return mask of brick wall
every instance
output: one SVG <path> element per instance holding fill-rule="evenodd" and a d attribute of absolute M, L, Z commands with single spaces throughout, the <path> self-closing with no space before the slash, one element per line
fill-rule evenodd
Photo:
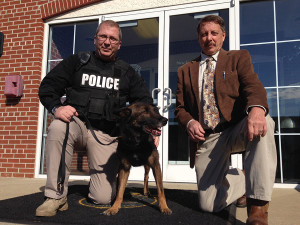
<path fill-rule="evenodd" d="M 41 79 L 42 60 L 44 25 L 44 20 L 49 18 L 86 5 L 101 1 L 102 0 L 1 0 L 0 9 L 0 32 L 4 32 L 4 43 L 3 54 L 0 59 L 0 177 L 34 177 L 34 168 L 37 148 L 37 143 L 42 140 L 37 140 L 39 103 L 38 94 L 38 90 Z M 5 78 L 8 75 L 21 75 L 24 80 L 24 89 L 22 98 L 8 98 L 4 96 Z"/>

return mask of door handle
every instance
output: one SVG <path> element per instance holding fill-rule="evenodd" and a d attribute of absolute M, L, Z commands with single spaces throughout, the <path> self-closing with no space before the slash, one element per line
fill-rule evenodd
<path fill-rule="evenodd" d="M 169 101 L 167 105 L 165 106 L 164 107 L 164 111 L 168 109 L 172 104 L 172 90 L 169 88 L 165 88 L 164 91 L 165 92 L 169 94 Z"/>
<path fill-rule="evenodd" d="M 156 91 L 158 93 L 162 90 L 159 88 L 156 88 L 152 89 L 152 97 L 154 101 L 154 95 Z M 157 105 L 157 108 L 160 109 L 160 106 Z"/>

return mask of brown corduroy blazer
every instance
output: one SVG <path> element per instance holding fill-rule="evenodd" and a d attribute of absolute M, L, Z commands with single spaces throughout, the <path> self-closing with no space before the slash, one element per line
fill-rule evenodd
<path fill-rule="evenodd" d="M 265 90 L 257 75 L 254 71 L 253 66 L 249 52 L 246 50 L 238 50 L 226 51 L 221 49 L 218 56 L 215 74 L 215 93 L 216 100 L 219 110 L 226 121 L 232 124 L 236 123 L 246 116 L 246 111 L 249 106 L 258 105 L 265 107 L 267 111 L 266 115 L 269 111 L 266 94 Z M 176 104 L 175 115 L 180 125 L 185 129 L 188 122 L 192 119 L 200 121 L 203 114 L 200 106 L 199 85 L 199 65 L 201 58 L 199 57 L 178 68 L 178 76 L 176 96 Z M 193 169 L 197 143 L 190 141 L 190 165 Z"/>

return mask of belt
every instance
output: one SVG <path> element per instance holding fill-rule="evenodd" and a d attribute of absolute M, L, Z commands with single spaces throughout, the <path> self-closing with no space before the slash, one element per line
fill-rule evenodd
<path fill-rule="evenodd" d="M 207 136 L 214 133 L 218 133 L 222 132 L 228 128 L 230 127 L 230 123 L 226 122 L 224 123 L 220 123 L 213 129 L 205 129 L 205 136 Z"/>

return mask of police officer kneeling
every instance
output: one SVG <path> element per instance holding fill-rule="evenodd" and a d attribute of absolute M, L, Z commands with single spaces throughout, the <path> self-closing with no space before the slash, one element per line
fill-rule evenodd
<path fill-rule="evenodd" d="M 55 117 L 54 121 L 49 125 L 45 150 L 47 166 L 47 180 L 45 188 L 46 201 L 36 209 L 36 216 L 54 216 L 58 210 L 62 211 L 68 209 L 67 197 L 68 187 L 68 178 L 70 174 L 70 166 L 74 149 L 86 149 L 90 171 L 89 197 L 95 204 L 110 204 L 116 193 L 116 179 L 119 161 L 116 155 L 117 143 L 115 135 L 116 121 L 116 116 L 113 111 L 125 106 L 127 101 L 131 103 L 140 101 L 152 104 L 153 100 L 142 78 L 128 64 L 116 57 L 117 53 L 121 46 L 122 35 L 119 25 L 113 21 L 103 21 L 98 27 L 94 39 L 95 51 L 73 55 L 64 60 L 48 73 L 40 85 L 39 96 L 42 103 Z M 60 99 L 66 93 L 66 101 L 63 105 Z"/>

